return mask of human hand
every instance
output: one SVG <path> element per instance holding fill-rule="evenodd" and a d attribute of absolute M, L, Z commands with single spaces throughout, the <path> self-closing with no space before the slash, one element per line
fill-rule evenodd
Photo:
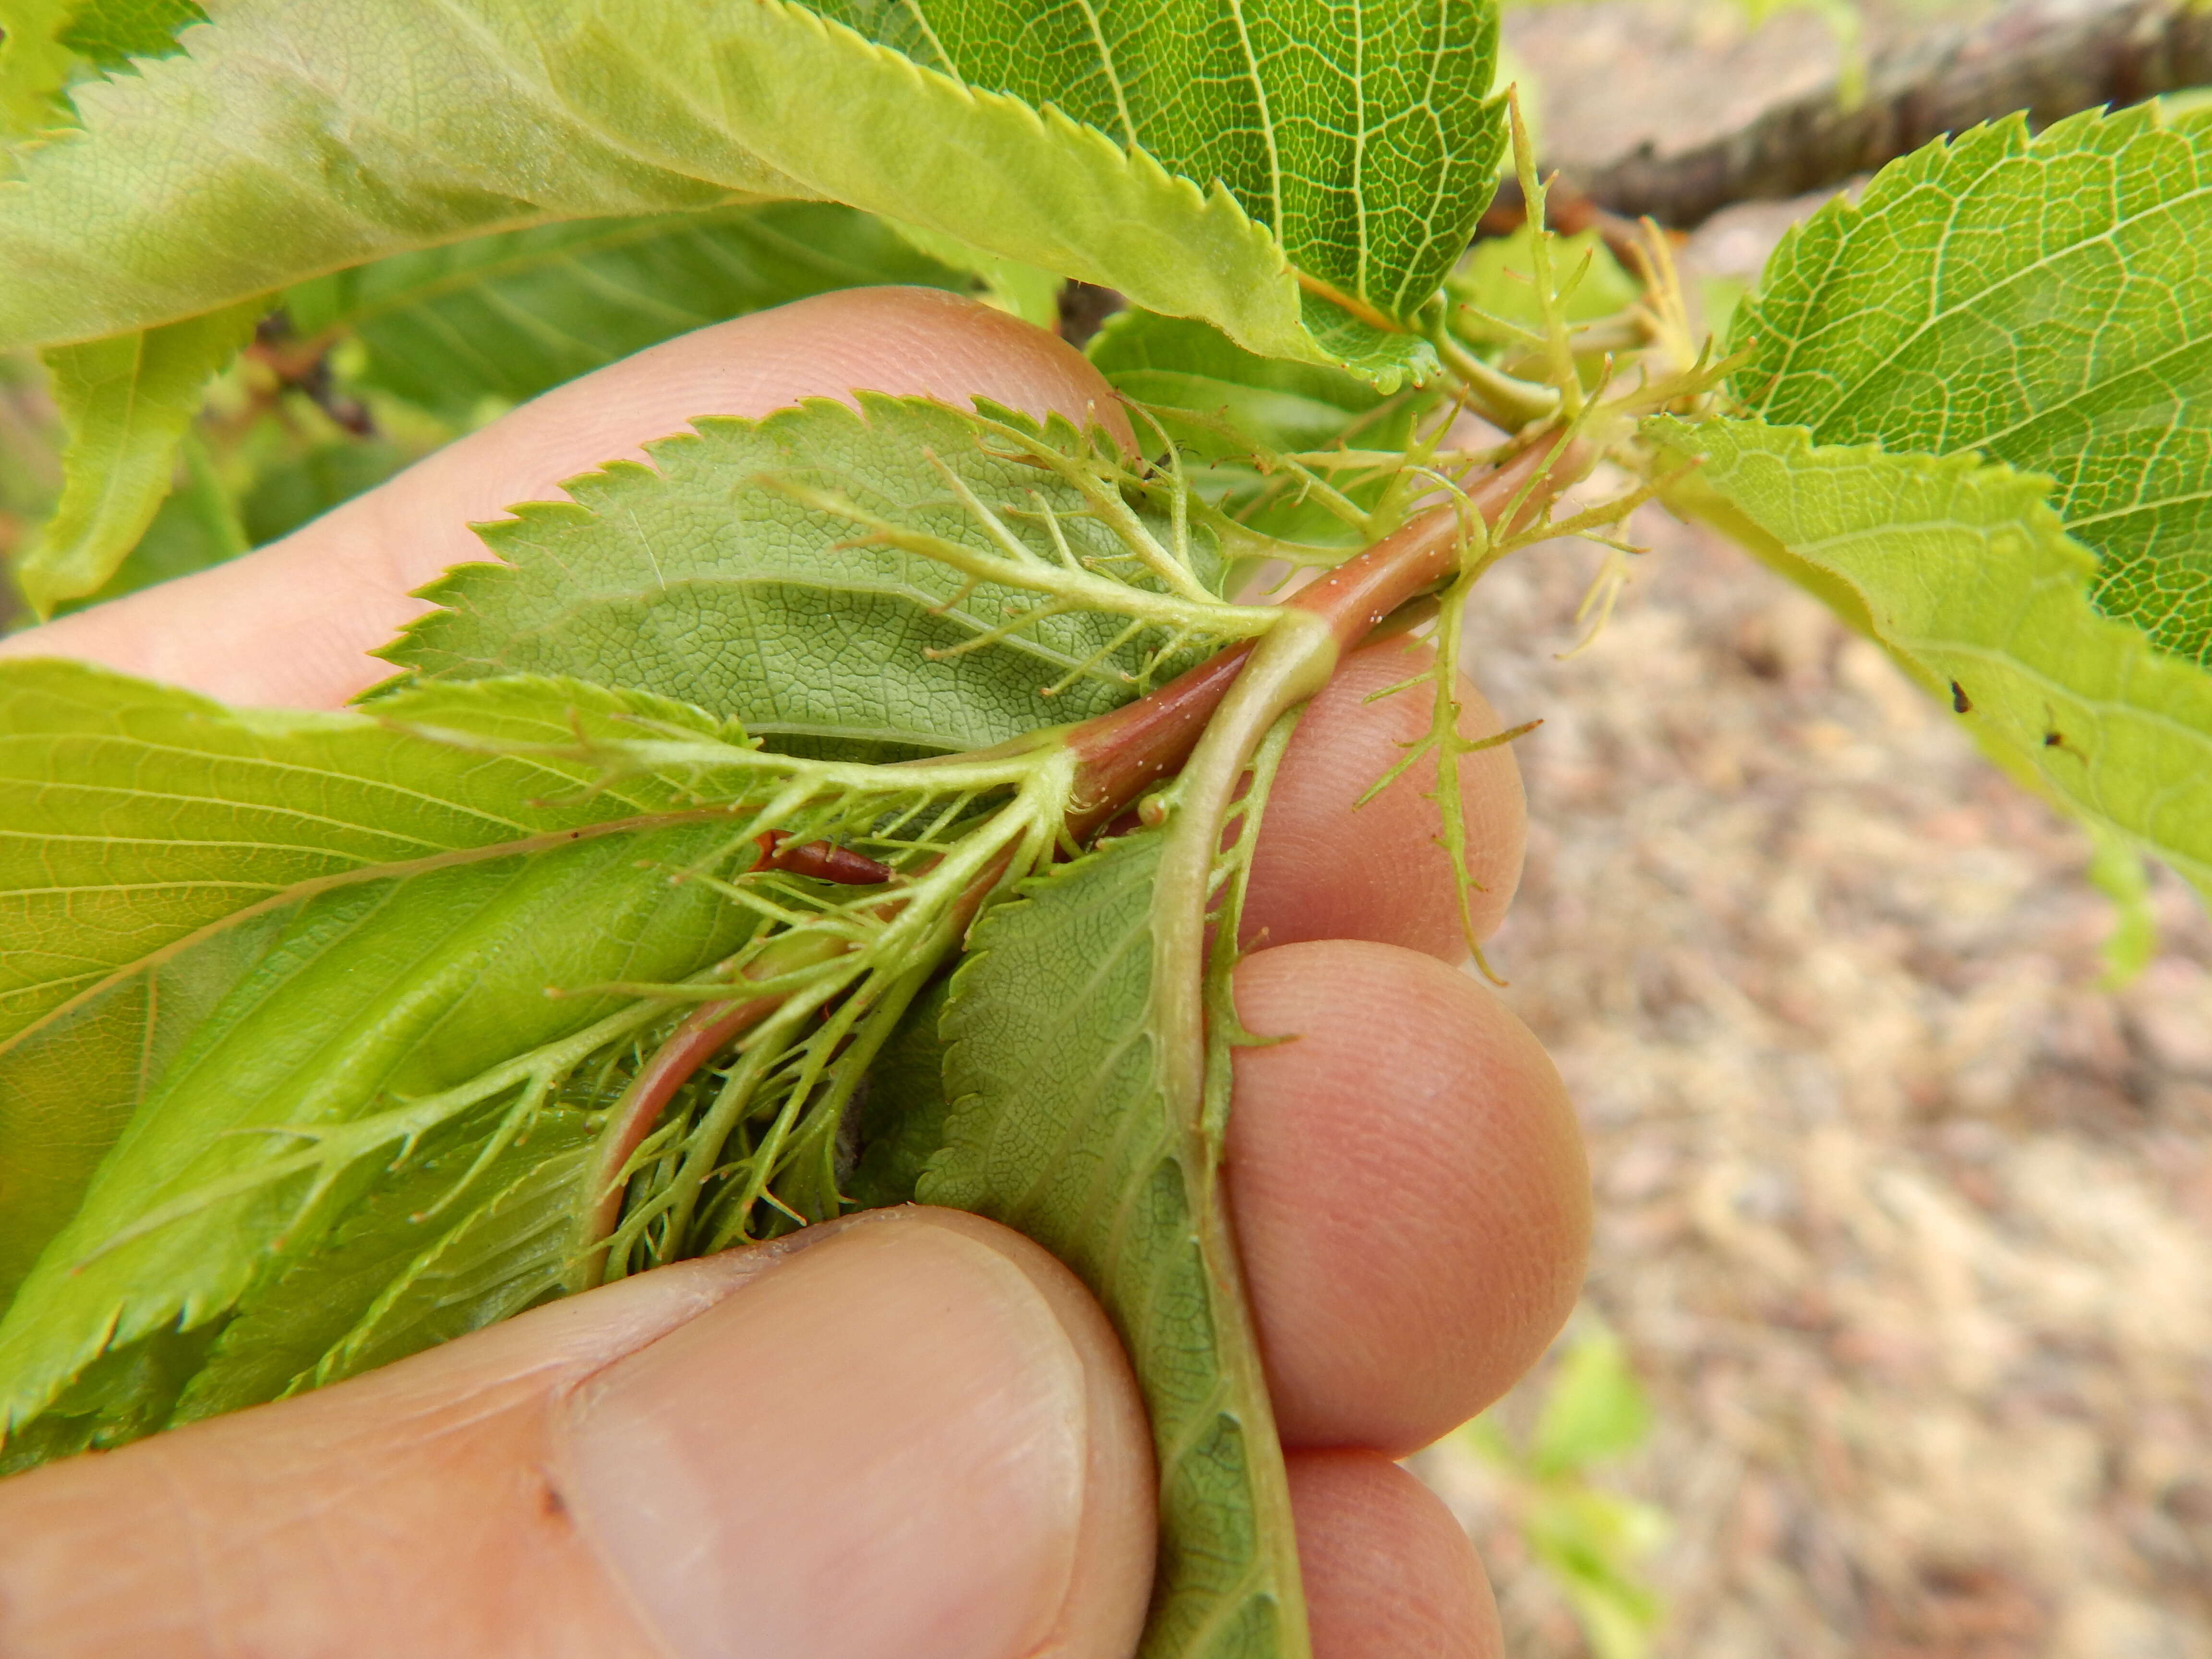
<path fill-rule="evenodd" d="M 143 1654 L 665 1656 L 958 1659 L 1124 1655 L 1141 1626 L 1153 1554 L 1150 1444 L 1133 1385 L 1102 1313 L 1058 1263 L 1007 1229 L 951 1212 L 911 1209 L 850 1217 L 773 1244 L 659 1271 L 542 1310 L 347 1383 L 0 1483 L 0 1652 L 30 1659 Z M 1352 817 L 1352 802 L 1429 718 L 1412 697 L 1362 700 L 1414 672 L 1403 643 L 1354 653 L 1302 722 L 1272 795 L 1246 919 L 1268 944 L 1238 969 L 1237 1008 L 1248 1028 L 1302 1040 L 1237 1051 L 1225 1178 L 1291 1479 L 1301 1556 L 1320 1659 L 1494 1653 L 1496 1621 L 1468 1540 L 1443 1508 L 1391 1462 L 1480 1409 L 1534 1358 L 1572 1304 L 1589 1224 L 1583 1159 L 1559 1083 L 1534 1040 L 1483 987 L 1459 971 L 1449 868 L 1417 774 Z M 390 672 L 365 653 L 424 606 L 405 592 L 483 550 L 464 527 L 707 411 L 745 415 L 855 386 L 1121 420 L 1093 370 L 1055 339 L 967 302 L 917 289 L 836 293 L 675 340 L 541 398 L 266 550 L 1 642 L 0 655 L 70 654 L 241 702 L 333 706 Z M 1486 921 L 1494 926 L 1517 874 L 1523 823 L 1509 749 L 1469 756 L 1462 778 Z M 1470 726 L 1496 727 L 1480 697 L 1463 690 Z"/>

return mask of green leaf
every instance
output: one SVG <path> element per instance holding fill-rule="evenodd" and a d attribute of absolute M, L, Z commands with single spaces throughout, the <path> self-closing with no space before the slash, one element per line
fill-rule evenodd
<path fill-rule="evenodd" d="M 1454 331 L 1486 347 L 1510 349 L 1544 328 L 1542 311 L 1531 280 L 1533 228 L 1526 222 L 1508 236 L 1481 239 L 1446 285 L 1454 303 Z M 1554 236 L 1549 260 L 1564 282 L 1581 272 L 1565 295 L 1560 312 L 1569 324 L 1590 324 L 1620 314 L 1643 298 L 1641 287 L 1620 265 L 1594 228 L 1570 236 Z"/>
<path fill-rule="evenodd" d="M 1294 267 L 1392 323 L 1409 326 L 1459 258 L 1492 191 L 1505 137 L 1498 110 L 1486 100 L 1498 51 L 1495 9 L 1485 5 L 1437 7 L 1394 0 L 1360 7 L 1353 18 L 1315 0 L 1242 4 L 1219 0 L 1103 0 L 1103 3 L 1012 4 L 1006 0 L 836 0 L 825 11 L 981 88 L 1013 93 L 1035 106 L 1050 104 L 1194 180 L 1218 179 L 1257 222 L 1273 229 Z M 1349 332 L 1350 313 L 1316 300 L 1315 333 Z"/>
<path fill-rule="evenodd" d="M 430 741 L 386 722 L 408 718 L 499 745 L 569 744 L 596 731 L 623 737 L 634 714 L 712 737 L 718 725 L 672 705 L 571 685 L 510 684 L 429 688 L 382 705 L 386 716 L 230 712 L 185 693 L 66 663 L 22 660 L 0 671 L 0 927 L 12 943 L 0 983 L 0 1176 L 10 1195 L 0 1231 L 0 1416 L 20 1426 L 103 1353 L 177 1324 L 190 1331 L 217 1317 L 344 1209 L 361 1159 L 332 1163 L 338 1176 L 260 1176 L 365 1119 L 401 1112 L 631 1005 L 608 996 L 544 997 L 546 987 L 680 978 L 727 951 L 741 926 L 714 895 L 666 878 L 726 841 L 728 820 L 700 810 L 687 788 L 644 774 L 600 785 L 591 764 Z M 426 1121 L 501 1111 L 497 1093 Z M 196 1194 L 165 1225 L 147 1224 L 169 1200 Z"/>
<path fill-rule="evenodd" d="M 1172 1103 L 1165 1078 L 1166 1006 L 1182 992 L 1155 975 L 1155 905 L 1200 900 L 1162 890 L 1162 833 L 1143 831 L 1025 885 L 1022 897 L 987 912 L 955 976 L 945 1017 L 947 1143 L 923 1175 L 920 1197 L 997 1218 L 1049 1248 L 1097 1293 L 1128 1350 L 1150 1410 L 1160 1471 L 1161 1557 L 1143 1653 L 1152 1656 L 1275 1656 L 1305 1652 L 1304 1620 L 1280 1457 L 1214 1175 L 1214 1153 L 1199 1124 Z"/>
<path fill-rule="evenodd" d="M 95 592 L 109 580 L 151 523 L 170 490 L 178 448 L 210 381 L 248 340 L 264 304 L 257 300 L 152 330 L 47 352 L 55 400 L 69 428 L 64 490 L 56 511 L 16 572 L 23 592 L 41 615 L 51 614 L 58 604 Z"/>
<path fill-rule="evenodd" d="M 59 616 L 216 566 L 247 550 L 252 546 L 237 507 L 216 476 L 204 443 L 188 431 L 181 447 L 185 478 L 165 499 L 131 551 L 98 589 L 81 599 L 58 604 L 54 612 Z"/>
<path fill-rule="evenodd" d="M 423 592 L 446 608 L 418 620 L 384 656 L 428 677 L 555 674 L 644 689 L 740 720 L 752 734 L 786 751 L 866 759 L 983 748 L 1050 723 L 1087 718 L 1133 697 L 1147 668 L 1164 678 L 1195 659 L 1185 647 L 1151 664 L 1163 637 L 1124 640 L 1125 618 L 1082 611 L 1044 617 L 1016 634 L 1001 632 L 1040 607 L 1039 597 L 872 539 L 855 519 L 793 499 L 793 486 L 832 491 L 861 508 L 985 554 L 998 548 L 987 526 L 953 496 L 952 478 L 1000 509 L 1010 532 L 1041 561 L 1057 556 L 1038 505 L 1049 506 L 1079 557 L 1127 562 L 1129 551 L 1072 487 L 1035 465 L 994 448 L 976 417 L 926 402 L 862 395 L 861 411 L 824 399 L 758 420 L 698 419 L 697 434 L 648 445 L 653 467 L 621 464 L 568 483 L 574 504 L 529 504 L 483 533 L 505 564 L 465 566 Z M 1191 543 L 1203 574 L 1211 577 L 1212 545 L 1201 536 Z M 1073 432 L 1056 422 L 1058 442 L 1079 453 Z"/>
<path fill-rule="evenodd" d="M 1850 584 L 1877 639 L 1955 707 L 1976 738 L 2008 769 L 2038 783 L 2094 827 L 2152 850 L 2212 895 L 2212 673 L 2156 648 L 2139 629 L 2100 613 L 2089 599 L 2095 556 L 2070 538 L 2048 502 L 2049 482 L 1974 458 L 1887 454 L 1877 448 L 1816 445 L 1806 430 L 1724 420 L 1696 426 L 1668 420 L 1650 428 L 1665 441 L 1708 458 L 1699 476 L 1790 555 Z"/>
<path fill-rule="evenodd" d="M 1533 1498 L 1522 1527 L 1531 1553 L 1554 1575 L 1577 1614 L 1595 1659 L 1642 1659 L 1651 1649 L 1651 1637 L 1661 1619 L 1662 1603 L 1638 1571 L 1639 1563 L 1662 1542 L 1668 1529 L 1663 1512 L 1627 1498 L 1577 1484 L 1542 1488 Z"/>
<path fill-rule="evenodd" d="M 1816 442 L 1947 454 L 1974 451 L 2057 481 L 2052 504 L 2069 532 L 2098 555 L 2094 601 L 2179 658 L 2212 663 L 2212 318 L 2201 301 L 2212 281 L 2212 111 L 2165 124 L 2155 105 L 2113 114 L 2078 115 L 2031 137 L 2020 117 L 1927 148 L 1882 170 L 1858 204 L 1838 200 L 1790 234 L 1734 323 L 1734 342 L 1754 354 L 1735 387 L 1769 422 L 1809 427 Z"/>
<path fill-rule="evenodd" d="M 1053 273 L 998 256 L 942 232 L 886 219 L 881 222 L 926 257 L 950 269 L 971 274 L 981 285 L 989 302 L 1041 328 L 1057 329 L 1060 278 Z"/>
<path fill-rule="evenodd" d="M 440 1206 L 483 1149 L 483 1135 L 463 1135 L 378 1188 L 319 1244 L 244 1302 L 182 1394 L 175 1416 L 183 1422 L 235 1410 L 356 1375 L 502 1319 L 559 1291 L 568 1263 L 596 1124 L 580 1112 L 545 1114 L 522 1139 L 497 1154 L 475 1179 L 481 1200 Z"/>
<path fill-rule="evenodd" d="M 240 526 L 249 545 L 258 546 L 277 539 L 395 475 L 417 457 L 407 447 L 372 438 L 365 441 L 341 440 L 315 446 L 261 471 L 236 507 Z"/>
<path fill-rule="evenodd" d="M 1494 11 L 1391 0 L 1348 26 L 1315 0 L 1115 6 L 1093 33 L 1080 10 L 970 6 L 872 11 L 865 21 L 918 52 L 932 33 L 972 85 L 782 0 L 708 9 L 681 0 L 368 0 L 341 9 L 262 0 L 218 0 L 186 57 L 144 65 L 140 76 L 82 90 L 85 135 L 26 153 L 24 187 L 0 195 L 0 345 L 98 338 L 185 318 L 318 274 L 480 234 L 575 219 L 710 208 L 738 196 L 835 199 L 885 214 L 1043 270 L 1119 289 L 1151 310 L 1206 318 L 1257 352 L 1353 365 L 1386 387 L 1434 368 L 1431 352 L 1409 326 L 1459 252 L 1492 186 L 1503 125 L 1486 96 L 1494 58 Z"/>
<path fill-rule="evenodd" d="M 1531 1468 L 1539 1477 L 1556 1476 L 1627 1454 L 1640 1444 L 1650 1429 L 1650 1409 L 1630 1366 L 1620 1339 L 1610 1330 L 1601 1328 L 1585 1333 L 1568 1346 L 1548 1387 L 1530 1451 Z"/>
<path fill-rule="evenodd" d="M 206 21 L 207 15 L 194 0 L 82 0 L 58 38 L 60 44 L 104 71 L 125 70 L 134 61 L 167 57 L 179 50 L 178 32 L 191 24 Z"/>
<path fill-rule="evenodd" d="M 0 0 L 0 137 L 27 136 L 66 119 L 66 102 L 62 94 L 75 65 L 75 54 L 58 40 L 76 8 L 72 0 Z"/>
<path fill-rule="evenodd" d="M 1195 492 L 1256 535 L 1310 546 L 1357 548 L 1368 538 L 1322 503 L 1301 473 L 1282 458 L 1343 447 L 1365 452 L 1402 452 L 1441 401 L 1441 391 L 1407 387 L 1387 397 L 1348 372 L 1324 366 L 1254 356 L 1205 324 L 1127 309 L 1109 319 L 1091 343 L 1090 356 L 1119 391 L 1140 407 L 1132 414 L 1142 443 L 1163 434 L 1186 454 L 1186 477 Z M 1385 465 L 1328 475 L 1338 493 L 1362 510 L 1372 510 L 1391 485 L 1395 468 Z"/>
<path fill-rule="evenodd" d="M 1348 373 L 1321 365 L 1256 356 L 1206 324 L 1127 308 L 1109 318 L 1088 346 L 1086 354 L 1116 389 L 1158 416 L 1171 438 L 1211 459 L 1249 453 L 1254 445 L 1292 453 L 1320 449 L 1340 439 L 1352 423 L 1387 402 L 1383 395 Z M 1203 425 L 1176 419 L 1178 413 L 1209 417 Z M 1223 434 L 1220 424 L 1232 428 L 1246 442 Z M 1139 422 L 1140 442 L 1151 438 L 1145 422 Z"/>
<path fill-rule="evenodd" d="M 398 255 L 289 289 L 283 303 L 295 331 L 307 337 L 341 328 L 356 330 L 369 352 L 365 380 L 450 416 L 465 416 L 487 395 L 518 402 L 659 342 L 708 324 L 833 289 L 893 283 L 965 289 L 962 266 L 920 253 L 887 222 L 827 203 L 793 204 L 574 222 L 497 234 Z"/>
<path fill-rule="evenodd" d="M 949 989 L 949 979 L 940 978 L 916 999 L 870 1067 L 857 1121 L 861 1152 L 845 1190 L 859 1208 L 872 1208 L 914 1201 L 927 1162 L 944 1146 L 949 1103 L 945 1092 L 941 1020 Z"/>

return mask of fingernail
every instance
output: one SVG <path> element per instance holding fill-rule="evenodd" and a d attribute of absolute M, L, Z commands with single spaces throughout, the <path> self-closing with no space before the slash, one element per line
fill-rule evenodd
<path fill-rule="evenodd" d="M 1018 1267 L 984 1242 L 921 1218 L 855 1224 L 753 1278 L 690 1323 L 602 1373 L 573 1403 L 567 1431 L 565 1485 L 577 1521 L 674 1659 L 974 1659 L 1029 1654 L 1052 1630 L 1073 1575 L 1086 1459 L 1085 1370 L 1052 1307 Z"/>

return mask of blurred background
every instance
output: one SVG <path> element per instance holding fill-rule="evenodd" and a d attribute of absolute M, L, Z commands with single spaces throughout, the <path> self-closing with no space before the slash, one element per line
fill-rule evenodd
<path fill-rule="evenodd" d="M 2212 1659 L 2212 925 L 2178 880 L 2093 866 L 2087 838 L 1984 765 L 1955 723 L 1820 606 L 1741 554 L 1647 507 L 1632 524 L 1639 556 L 1559 544 L 1524 553 L 1486 581 L 1474 635 L 1476 672 L 1507 722 L 1545 721 L 1518 749 L 1535 828 L 1521 898 L 1493 953 L 1510 1003 L 1551 1047 L 1582 1109 L 1599 1201 L 1586 1304 L 1540 1372 L 1488 1417 L 1414 1460 L 1485 1550 L 1516 1658 Z M 783 208 L 551 228 L 403 258 L 295 289 L 193 424 L 159 514 L 100 599 L 197 568 L 271 539 L 534 392 L 685 329 L 822 288 L 895 280 L 968 289 L 1049 322 L 1053 289 L 831 207 Z M 1510 10 L 1505 75 L 1521 84 L 1567 222 L 1624 242 L 1628 216 L 1654 210 L 1672 225 L 1686 286 L 1717 330 L 1784 229 L 1861 172 L 1948 123 L 2032 104 L 2049 113 L 2212 79 L 2212 17 L 2172 0 L 1853 4 L 1850 0 L 1613 0 Z M 21 554 L 58 489 L 60 434 L 36 363 L 0 357 L 0 556 Z M 1113 302 L 1096 289 L 1059 296 L 1061 325 L 1079 339 Z M 1600 579 L 1618 586 L 1608 622 L 1577 613 Z M 0 629 L 29 618 L 0 583 Z"/>

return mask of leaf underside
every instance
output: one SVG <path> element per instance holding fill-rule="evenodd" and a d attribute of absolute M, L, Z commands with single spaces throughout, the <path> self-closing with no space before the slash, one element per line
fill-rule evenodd
<path fill-rule="evenodd" d="M 2051 503 L 2070 534 L 2096 552 L 2095 605 L 2143 630 L 2164 652 L 2199 664 L 2212 660 L 2212 328 L 2203 300 L 2212 289 L 2212 114 L 2165 122 L 2151 104 L 2117 114 L 2075 116 L 2032 137 L 2018 116 L 1928 148 L 1883 170 L 1856 204 L 1838 201 L 1789 234 L 1734 325 L 1735 344 L 1754 353 L 1735 385 L 1765 421 L 1809 428 L 1816 442 L 1936 454 L 1977 452 L 2057 481 Z"/>
<path fill-rule="evenodd" d="M 257 1176 L 349 1125 L 451 1089 L 508 1056 L 565 1038 L 624 1004 L 605 995 L 546 998 L 545 988 L 683 977 L 726 952 L 744 925 L 710 894 L 665 875 L 715 851 L 728 833 L 680 787 L 643 775 L 592 788 L 594 768 L 535 756 L 491 756 L 417 738 L 368 716 L 233 713 L 187 694 L 64 663 L 25 661 L 0 677 L 0 924 L 18 949 L 0 986 L 0 1179 L 14 1195 L 1 1229 L 0 1414 L 16 1425 L 34 1418 L 103 1353 L 228 1317 L 289 1266 L 286 1250 L 311 1249 L 370 1182 L 380 1159 L 354 1160 L 310 1202 L 311 1174 Z M 387 702 L 383 712 L 501 744 L 564 744 L 635 711 L 711 735 L 718 725 L 678 706 L 574 685 L 508 682 L 428 689 Z M 140 1224 L 179 1194 L 216 1194 L 149 1231 Z M 453 1121 L 482 1129 L 509 1093 Z"/>
<path fill-rule="evenodd" d="M 360 0 L 343 7 L 217 0 L 181 55 L 80 92 L 83 130 L 26 149 L 23 186 L 0 195 L 0 345 L 85 340 L 174 320 L 324 273 L 483 234 L 576 219 L 710 209 L 738 197 L 836 200 L 892 216 L 1031 266 L 1117 288 L 1155 311 L 1206 318 L 1255 351 L 1352 364 L 1386 386 L 1434 368 L 1427 345 L 1403 327 L 1432 294 L 1487 200 L 1503 140 L 1498 109 L 1485 100 L 1495 54 L 1492 9 L 1369 3 L 1349 33 L 1329 9 L 1293 0 L 1255 7 L 1213 0 L 1118 8 L 1093 31 L 1073 5 L 1046 11 L 980 4 L 844 11 L 891 46 L 784 0 L 711 8 L 681 0 Z"/>
<path fill-rule="evenodd" d="M 934 560 L 890 547 L 853 544 L 866 534 L 852 520 L 799 503 L 766 480 L 830 490 L 861 506 L 986 552 L 994 546 L 978 520 L 956 499 L 942 466 L 1005 514 L 1005 521 L 1042 558 L 1054 553 L 1039 506 L 1050 506 L 1079 556 L 1125 561 L 1127 550 L 1088 515 L 1074 489 L 1034 465 L 985 453 L 973 418 L 930 403 L 861 395 L 861 412 L 820 398 L 759 421 L 700 419 L 697 434 L 648 445 L 657 471 L 624 463 L 568 483 L 574 504 L 532 503 L 483 533 L 505 564 L 464 566 L 423 592 L 445 607 L 415 623 L 383 655 L 427 677 L 458 678 L 520 672 L 561 675 L 643 689 L 734 717 L 772 747 L 830 758 L 884 759 L 984 747 L 1054 722 L 1087 718 L 1128 701 L 1164 639 L 1155 634 L 1100 655 L 1126 626 L 1121 619 L 1087 611 L 1051 617 L 993 643 L 976 641 L 1037 608 L 1039 596 L 986 581 L 963 595 L 963 576 Z M 1151 670 L 1164 679 L 1194 659 L 1180 648 Z M 1211 544 L 1200 539 L 1192 550 L 1210 573 Z"/>
<path fill-rule="evenodd" d="M 994 908 L 978 926 L 941 1019 L 948 1113 L 944 1146 L 922 1175 L 918 1197 L 993 1217 L 1034 1237 L 1069 1265 L 1100 1297 L 1129 1352 L 1150 1410 L 1160 1473 L 1161 1557 L 1144 1653 L 1186 1659 L 1260 1658 L 1303 1650 L 1302 1604 L 1273 1424 L 1236 1283 L 1210 1153 L 1194 1123 L 1179 1122 L 1163 1079 L 1157 999 L 1174 993 L 1155 983 L 1153 917 L 1163 836 L 1140 831 L 1029 884 L 1020 898 Z"/>
<path fill-rule="evenodd" d="M 62 501 L 15 572 L 26 596 L 41 613 L 100 590 L 129 554 L 168 496 L 178 445 L 199 408 L 209 384 L 250 337 L 263 305 L 251 301 L 146 331 L 52 350 L 46 354 L 56 403 L 70 429 Z"/>
<path fill-rule="evenodd" d="M 495 234 L 398 255 L 294 287 L 283 298 L 295 333 L 310 337 L 335 328 L 355 331 L 368 351 L 365 380 L 449 416 L 466 416 L 484 397 L 520 401 L 654 343 L 717 321 L 839 288 L 906 283 L 965 290 L 967 276 L 917 251 L 885 222 L 830 203 L 781 203 L 701 212 L 574 222 Z"/>
<path fill-rule="evenodd" d="M 1966 454 L 1945 458 L 1893 454 L 1868 447 L 1816 446 L 1804 429 L 1718 420 L 1694 427 L 1665 422 L 1662 434 L 1707 458 L 1700 475 L 1792 555 L 1845 579 L 1862 599 L 1875 634 L 1960 711 L 1960 719 L 2009 770 L 2036 781 L 2090 822 L 2153 850 L 2212 896 L 2212 675 L 2156 648 L 2139 629 L 2095 611 L 2086 598 L 2095 557 L 2071 539 L 2046 501 L 2047 482 Z"/>

